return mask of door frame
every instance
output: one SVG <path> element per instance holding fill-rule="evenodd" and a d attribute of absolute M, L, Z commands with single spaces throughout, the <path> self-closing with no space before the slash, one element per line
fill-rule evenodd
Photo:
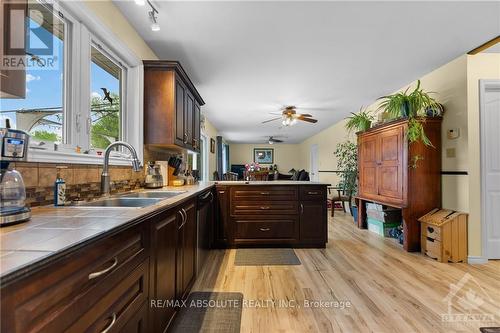
<path fill-rule="evenodd" d="M 311 180 L 314 181 L 319 181 L 319 145 L 317 144 L 311 144 L 310 149 L 310 172 L 312 176 L 313 174 L 314 180 L 312 177 Z M 313 165 L 313 150 L 315 150 L 316 153 L 315 158 L 316 170 L 314 170 L 312 169 Z"/>
<path fill-rule="evenodd" d="M 486 178 L 485 176 L 486 172 L 485 149 L 484 145 L 486 133 L 485 132 L 484 116 L 485 104 L 485 95 L 488 90 L 500 90 L 500 80 L 484 79 L 479 81 L 479 107 L 480 129 L 480 155 L 481 191 L 481 236 L 482 250 L 481 257 L 486 263 L 489 257 L 488 253 L 487 238 L 487 229 L 488 224 L 486 220 Z"/>

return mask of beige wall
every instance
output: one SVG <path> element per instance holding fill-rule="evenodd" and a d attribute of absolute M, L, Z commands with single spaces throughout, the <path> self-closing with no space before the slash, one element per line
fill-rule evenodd
<path fill-rule="evenodd" d="M 468 191 L 470 196 L 469 203 L 469 223 L 468 227 L 469 249 L 469 255 L 478 256 L 482 255 L 481 222 L 481 195 L 480 178 L 481 174 L 480 169 L 480 135 L 479 84 L 479 80 L 484 79 L 500 79 L 500 54 L 490 53 L 486 53 L 469 56 L 467 56 L 467 93 L 468 115 L 468 126 L 469 130 L 468 143 L 469 175 L 470 179 Z"/>
<path fill-rule="evenodd" d="M 318 146 L 318 169 L 321 171 L 328 171 L 337 170 L 337 160 L 333 154 L 338 143 L 349 140 L 355 141 L 355 135 L 347 133 L 345 129 L 345 119 L 336 124 L 305 140 L 305 141 L 300 144 L 300 156 L 301 168 L 310 171 L 310 153 L 312 145 L 317 144 Z M 338 175 L 334 173 L 319 172 L 319 181 L 328 182 L 333 185 L 336 185 L 339 181 Z"/>
<path fill-rule="evenodd" d="M 141 59 L 146 60 L 158 59 L 158 58 L 128 21 L 122 14 L 120 10 L 115 6 L 111 0 L 100 0 L 98 1 L 88 0 L 83 1 L 89 9 L 120 39 Z"/>
<path fill-rule="evenodd" d="M 230 144 L 229 146 L 230 164 L 244 164 L 253 162 L 253 148 L 274 148 L 274 164 L 277 164 L 279 172 L 286 174 L 293 168 L 297 169 L 300 165 L 299 145 L 295 144 L 275 144 L 271 145 L 267 144 Z"/>
<path fill-rule="evenodd" d="M 216 146 L 215 153 L 211 153 L 210 150 L 210 139 L 213 139 L 215 141 L 218 134 L 218 130 L 205 118 L 204 129 L 202 129 L 202 133 L 207 136 L 208 147 L 209 155 L 209 179 L 213 179 L 213 172 L 216 171 L 217 167 L 217 161 L 216 156 L 217 148 Z"/>

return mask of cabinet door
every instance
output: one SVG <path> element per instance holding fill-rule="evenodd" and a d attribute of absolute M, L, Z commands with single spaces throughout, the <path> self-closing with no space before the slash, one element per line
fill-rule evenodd
<path fill-rule="evenodd" d="M 324 201 L 302 201 L 300 204 L 300 242 L 304 244 L 315 243 L 325 243 L 327 239 L 327 223 L 326 200 Z"/>
<path fill-rule="evenodd" d="M 176 98 L 175 103 L 175 119 L 176 124 L 175 133 L 175 144 L 179 146 L 183 147 L 187 141 L 185 129 L 185 118 L 186 96 L 186 89 L 180 81 L 176 80 L 175 87 L 175 94 Z"/>
<path fill-rule="evenodd" d="M 196 222 L 196 206 L 193 200 L 182 208 L 184 209 L 184 217 L 180 220 L 178 232 L 179 240 L 177 254 L 177 298 L 181 299 L 185 298 L 195 278 L 196 240 L 197 233 Z"/>
<path fill-rule="evenodd" d="M 151 279 L 150 288 L 151 292 L 150 299 L 155 300 L 175 300 L 176 292 L 175 288 L 176 274 L 176 256 L 177 234 L 177 213 L 174 211 L 168 213 L 153 225 L 151 239 L 152 243 L 152 247 L 150 270 Z M 163 332 L 168 325 L 175 312 L 174 308 L 170 306 L 158 307 L 151 306 L 151 315 L 153 332 Z"/>
<path fill-rule="evenodd" d="M 229 194 L 229 188 L 225 187 L 217 187 L 216 192 L 215 208 L 215 212 L 214 231 L 213 230 L 214 238 L 214 243 L 215 247 L 226 247 L 229 242 L 229 201 L 230 192 Z"/>
<path fill-rule="evenodd" d="M 404 148 L 405 144 L 403 143 L 404 137 L 404 126 L 400 126 L 383 132 L 378 135 L 378 158 L 377 179 L 378 195 L 395 202 L 395 203 L 402 202 L 403 198 L 403 168 Z"/>
<path fill-rule="evenodd" d="M 193 125 L 194 103 L 194 99 L 190 92 L 186 89 L 186 99 L 184 115 L 184 129 L 186 137 L 186 148 L 193 149 Z"/>
<path fill-rule="evenodd" d="M 195 101 L 194 107 L 193 120 L 193 139 L 192 141 L 194 150 L 199 151 L 200 149 L 200 121 L 201 113 L 199 104 Z"/>
<path fill-rule="evenodd" d="M 378 196 L 377 183 L 377 138 L 374 134 L 373 135 L 360 137 L 359 142 L 359 191 L 360 196 L 371 198 Z"/>

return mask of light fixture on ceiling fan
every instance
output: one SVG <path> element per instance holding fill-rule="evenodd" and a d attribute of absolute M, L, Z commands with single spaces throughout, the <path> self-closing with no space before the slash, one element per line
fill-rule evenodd
<path fill-rule="evenodd" d="M 287 106 L 282 112 L 280 117 L 278 117 L 268 120 L 262 122 L 262 123 L 266 123 L 278 120 L 282 120 L 282 125 L 286 127 L 292 126 L 296 124 L 298 120 L 307 122 L 312 123 L 316 123 L 317 121 L 316 119 L 310 118 L 313 116 L 309 114 L 297 114 L 296 111 L 296 107 L 294 106 Z"/>

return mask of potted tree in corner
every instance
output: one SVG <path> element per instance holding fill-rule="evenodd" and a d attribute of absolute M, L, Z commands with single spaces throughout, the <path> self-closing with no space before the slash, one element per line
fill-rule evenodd
<path fill-rule="evenodd" d="M 358 166 L 357 159 L 358 153 L 357 144 L 351 141 L 346 141 L 337 144 L 334 154 L 337 159 L 337 169 L 340 174 L 340 180 L 339 187 L 350 200 L 349 205 L 351 214 L 356 222 L 357 220 L 357 208 L 353 203 L 353 198 L 357 192 Z M 331 209 L 334 209 L 333 204 Z"/>

